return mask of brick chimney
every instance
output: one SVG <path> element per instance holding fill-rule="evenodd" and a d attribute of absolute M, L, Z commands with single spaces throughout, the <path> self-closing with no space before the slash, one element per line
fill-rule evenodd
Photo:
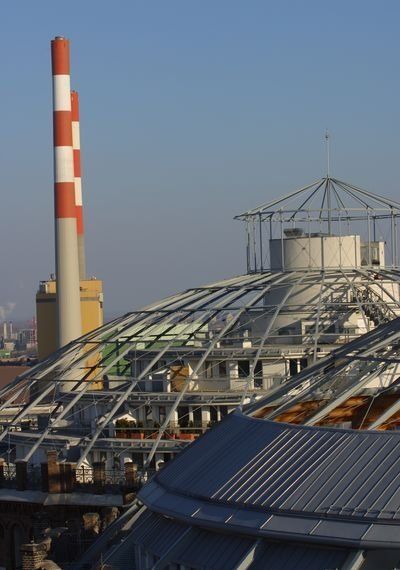
<path fill-rule="evenodd" d="M 47 549 L 45 543 L 29 543 L 21 546 L 22 562 L 22 570 L 36 570 L 40 569 L 43 561 L 47 555 Z"/>

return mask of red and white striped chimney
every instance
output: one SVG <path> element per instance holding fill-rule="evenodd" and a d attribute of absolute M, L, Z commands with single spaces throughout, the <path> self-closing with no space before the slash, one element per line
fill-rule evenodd
<path fill-rule="evenodd" d="M 74 164 L 73 157 L 71 107 L 69 41 L 62 37 L 56 37 L 51 43 L 53 83 L 53 121 L 54 143 L 54 180 L 56 256 L 57 304 L 58 330 L 58 346 L 63 346 L 81 335 L 81 323 L 80 292 L 75 197 Z"/>
<path fill-rule="evenodd" d="M 79 269 L 79 275 L 81 280 L 86 279 L 86 263 L 84 237 L 83 209 L 82 194 L 81 169 L 80 131 L 79 94 L 75 91 L 71 91 L 72 132 L 74 163 L 75 200 L 77 228 L 78 249 Z"/>

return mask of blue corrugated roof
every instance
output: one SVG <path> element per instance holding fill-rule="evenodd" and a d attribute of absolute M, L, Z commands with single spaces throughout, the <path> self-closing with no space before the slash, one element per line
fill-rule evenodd
<path fill-rule="evenodd" d="M 189 524 L 267 538 L 359 548 L 400 548 L 400 432 L 367 432 L 285 424 L 251 418 L 236 411 L 172 461 L 139 493 L 139 497 L 150 509 Z"/>
<path fill-rule="evenodd" d="M 259 548 L 260 552 L 256 556 L 255 560 L 248 568 L 248 570 L 294 570 L 298 569 L 311 570 L 330 570 L 342 568 L 348 558 L 352 553 L 341 549 L 313 548 L 285 543 L 273 543 L 263 540 Z"/>
<path fill-rule="evenodd" d="M 144 551 L 153 555 L 169 564 L 179 564 L 192 568 L 200 568 L 204 570 L 229 570 L 239 567 L 242 562 L 244 567 L 253 570 L 315 570 L 321 570 L 341 568 L 349 556 L 354 551 L 349 550 L 286 544 L 253 539 L 249 537 L 220 533 L 182 524 L 158 514 L 148 511 L 140 517 L 131 533 L 107 560 L 107 564 L 121 570 L 134 568 L 134 553 L 135 545 L 139 545 Z"/>
<path fill-rule="evenodd" d="M 400 432 L 369 432 L 289 425 L 250 418 L 239 413 L 231 415 L 183 453 L 157 476 L 157 480 L 162 486 L 186 495 L 205 498 L 217 503 L 236 504 L 261 508 L 307 513 L 328 514 L 368 519 L 393 520 L 400 518 Z"/>

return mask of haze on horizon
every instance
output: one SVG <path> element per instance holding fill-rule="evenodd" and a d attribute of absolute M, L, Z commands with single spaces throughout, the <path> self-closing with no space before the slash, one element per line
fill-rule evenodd
<path fill-rule="evenodd" d="M 71 39 L 72 86 L 80 93 L 84 204 L 88 273 L 104 280 L 106 316 L 123 313 L 180 290 L 244 272 L 245 264 L 243 227 L 232 219 L 235 214 L 323 176 L 325 169 L 324 131 L 328 127 L 332 134 L 332 174 L 381 194 L 399 199 L 397 167 L 399 161 L 400 39 L 398 32 L 400 5 L 394 0 L 383 3 L 358 0 L 261 1 L 207 0 L 192 3 L 182 0 L 69 2 L 67 6 L 50 0 L 33 3 L 20 0 L 2 5 L 0 44 L 2 55 L 2 136 L 0 140 L 0 161 L 2 176 L 0 220 L 0 310 L 9 307 L 9 319 L 28 319 L 35 313 L 34 300 L 38 283 L 54 271 L 51 74 L 50 69 L 50 39 L 59 34 Z"/>

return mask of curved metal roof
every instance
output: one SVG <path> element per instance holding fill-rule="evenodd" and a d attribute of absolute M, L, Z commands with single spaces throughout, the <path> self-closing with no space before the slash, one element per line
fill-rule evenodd
<path fill-rule="evenodd" d="M 146 510 L 136 522 L 128 536 L 111 552 L 103 557 L 103 561 L 115 568 L 123 569 L 142 568 L 149 565 L 149 555 L 153 556 L 154 570 L 162 568 L 173 568 L 179 565 L 186 567 L 218 570 L 223 569 L 248 569 L 255 570 L 268 568 L 268 570 L 325 570 L 329 568 L 341 568 L 347 562 L 355 559 L 356 552 L 336 548 L 312 547 L 308 546 L 275 542 L 232 534 L 218 533 L 199 527 L 178 522 Z"/>
<path fill-rule="evenodd" d="M 191 524 L 241 532 L 247 535 L 341 545 L 359 548 L 400 548 L 398 522 L 400 518 L 400 432 L 372 432 L 291 425 L 251 418 L 238 411 L 229 416 L 188 448 L 154 477 L 150 484 L 140 491 L 139 497 L 151 510 Z"/>

